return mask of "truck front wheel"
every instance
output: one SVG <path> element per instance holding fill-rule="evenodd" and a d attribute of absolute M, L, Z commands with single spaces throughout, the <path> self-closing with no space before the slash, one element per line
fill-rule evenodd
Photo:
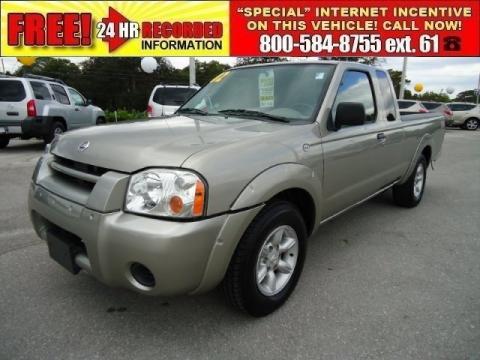
<path fill-rule="evenodd" d="M 279 308 L 288 298 L 296 286 L 303 267 L 306 249 L 307 231 L 302 216 L 296 207 L 287 201 L 277 201 L 267 205 L 253 221 L 243 236 L 232 258 L 224 280 L 224 290 L 229 301 L 236 307 L 255 317 L 259 317 L 267 315 Z"/>
<path fill-rule="evenodd" d="M 403 207 L 411 208 L 417 206 L 420 202 L 423 196 L 425 185 L 427 169 L 427 162 L 425 156 L 422 154 L 417 162 L 414 170 L 408 179 L 404 184 L 393 186 L 393 197 L 396 204 Z"/>

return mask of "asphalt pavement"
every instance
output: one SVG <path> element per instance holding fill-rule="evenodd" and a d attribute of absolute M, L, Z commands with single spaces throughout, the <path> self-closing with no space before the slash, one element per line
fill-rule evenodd
<path fill-rule="evenodd" d="M 27 191 L 35 162 L 44 149 L 40 141 L 13 141 L 8 148 L 0 151 L 0 359 L 328 359 L 480 359 L 480 131 L 448 130 L 440 160 L 434 164 L 436 170 L 429 169 L 426 192 L 422 202 L 415 210 L 395 207 L 388 192 L 356 208 L 323 226 L 310 240 L 304 271 L 294 294 L 282 308 L 266 318 L 254 319 L 233 310 L 225 303 L 220 290 L 196 297 L 164 298 L 148 297 L 124 290 L 109 288 L 85 274 L 71 275 L 49 258 L 46 245 L 34 235 L 27 214 Z"/>

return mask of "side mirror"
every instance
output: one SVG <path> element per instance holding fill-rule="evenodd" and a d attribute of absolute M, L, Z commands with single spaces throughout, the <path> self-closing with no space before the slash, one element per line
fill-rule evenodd
<path fill-rule="evenodd" d="M 87 99 L 86 103 L 87 107 L 88 105 L 92 105 L 93 103 L 94 102 L 90 99 Z"/>
<path fill-rule="evenodd" d="M 335 116 L 335 120 L 334 123 L 337 130 L 344 126 L 356 126 L 365 124 L 366 117 L 364 105 L 362 103 L 348 102 L 343 102 L 338 104 Z"/>

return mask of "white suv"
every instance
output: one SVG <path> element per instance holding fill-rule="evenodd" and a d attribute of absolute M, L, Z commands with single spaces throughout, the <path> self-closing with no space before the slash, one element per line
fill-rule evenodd
<path fill-rule="evenodd" d="M 47 77 L 32 75 L 24 75 L 26 77 L 0 76 L 0 149 L 7 147 L 11 138 L 19 138 L 23 139 L 38 138 L 43 139 L 48 144 L 57 135 L 69 130 L 105 123 L 105 115 L 102 109 L 92 105 L 76 90 L 66 85 L 63 81 Z"/>
<path fill-rule="evenodd" d="M 472 103 L 449 103 L 445 105 L 447 105 L 453 113 L 453 120 L 447 121 L 446 125 L 454 127 L 461 127 L 468 130 L 477 130 L 480 124 L 480 105 Z"/>
<path fill-rule="evenodd" d="M 153 90 L 150 96 L 147 108 L 147 113 L 148 117 L 158 117 L 171 115 L 184 103 L 201 88 L 197 86 L 167 85 L 157 85 Z"/>

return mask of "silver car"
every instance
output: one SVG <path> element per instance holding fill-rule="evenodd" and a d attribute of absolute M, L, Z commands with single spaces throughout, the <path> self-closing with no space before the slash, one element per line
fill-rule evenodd
<path fill-rule="evenodd" d="M 400 114 L 403 115 L 413 114 L 420 113 L 427 113 L 429 112 L 427 108 L 423 105 L 421 101 L 413 100 L 398 100 L 398 106 L 400 110 Z"/>
<path fill-rule="evenodd" d="M 452 110 L 453 114 L 453 118 L 447 122 L 447 126 L 456 127 L 461 127 L 464 129 L 473 131 L 477 130 L 480 124 L 480 105 L 472 103 L 464 103 L 456 102 L 454 103 L 448 103 L 447 106 Z"/>

